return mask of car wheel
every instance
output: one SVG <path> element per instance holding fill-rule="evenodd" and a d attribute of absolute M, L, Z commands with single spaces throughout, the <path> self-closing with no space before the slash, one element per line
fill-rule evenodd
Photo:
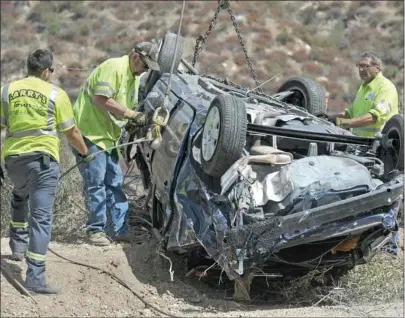
<path fill-rule="evenodd" d="M 247 119 L 246 111 L 244 103 L 239 99 L 231 95 L 218 95 L 212 102 L 208 110 L 203 128 L 202 137 L 202 142 L 200 150 L 201 154 L 201 162 L 204 173 L 216 177 L 220 176 L 240 157 L 246 141 Z"/>
<path fill-rule="evenodd" d="M 327 103 L 326 105 L 325 91 L 318 83 L 310 78 L 304 77 L 292 77 L 285 82 L 279 89 L 278 92 L 292 91 L 294 93 L 286 97 L 283 101 L 296 106 L 304 108 L 310 113 L 314 115 L 326 113 Z"/>
<path fill-rule="evenodd" d="M 382 131 L 382 135 L 386 134 L 388 138 L 392 140 L 392 149 L 381 149 L 380 159 L 384 161 L 386 173 L 396 169 L 400 171 L 404 171 L 404 118 L 402 114 L 397 114 L 390 118 L 386 123 Z"/>
<path fill-rule="evenodd" d="M 151 71 L 148 77 L 145 82 L 144 91 L 143 93 L 145 97 L 152 88 L 163 73 L 170 73 L 172 62 L 175 56 L 175 49 L 177 37 L 177 34 L 171 33 L 167 33 L 164 37 L 163 41 L 159 50 L 158 63 L 160 67 L 160 71 Z M 184 42 L 184 37 L 180 36 L 179 41 L 177 48 L 177 53 L 175 63 L 174 62 L 173 74 L 176 74 L 179 65 L 182 57 Z"/>

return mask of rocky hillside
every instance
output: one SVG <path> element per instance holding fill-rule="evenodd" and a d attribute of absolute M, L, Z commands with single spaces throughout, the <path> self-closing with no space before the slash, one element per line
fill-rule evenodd
<path fill-rule="evenodd" d="M 355 66 L 359 52 L 370 49 L 381 54 L 384 62 L 383 73 L 395 83 L 403 102 L 404 72 L 404 1 L 270 1 L 230 1 L 232 8 L 254 68 L 259 77 L 259 81 L 263 82 L 277 74 L 282 73 L 263 87 L 266 92 L 274 92 L 289 76 L 300 75 L 313 77 L 329 91 L 329 112 L 343 110 L 353 98 L 360 83 Z M 25 76 L 25 63 L 28 52 L 37 48 L 49 48 L 55 53 L 55 71 L 51 81 L 67 90 L 73 102 L 82 84 L 92 67 L 110 57 L 126 54 L 135 42 L 146 40 L 160 41 L 167 31 L 177 32 L 182 1 L 173 1 L 1 1 L 1 84 Z M 196 66 L 200 72 L 222 78 L 227 77 L 236 83 L 254 87 L 254 83 L 231 19 L 227 11 L 223 10 L 219 13 L 215 28 L 208 38 Z M 193 57 L 196 39 L 199 34 L 206 31 L 217 7 L 217 1 L 187 1 L 181 34 L 186 37 L 186 47 L 183 57 L 191 62 Z M 73 68 L 82 70 L 68 70 Z"/>

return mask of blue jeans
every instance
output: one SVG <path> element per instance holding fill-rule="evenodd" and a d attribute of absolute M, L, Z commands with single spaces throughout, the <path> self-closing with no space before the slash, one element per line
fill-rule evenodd
<path fill-rule="evenodd" d="M 113 236 L 125 235 L 128 231 L 127 221 L 128 219 L 128 202 L 125 194 L 122 188 L 123 177 L 119 161 L 118 153 L 115 148 L 111 153 L 105 152 L 98 154 L 95 159 L 87 163 L 84 162 L 78 166 L 81 175 L 83 179 L 84 192 L 86 207 L 90 214 L 87 224 L 87 230 L 88 234 L 93 234 L 99 232 L 103 232 Z M 85 142 L 91 154 L 103 150 L 84 137 Z M 76 150 L 73 150 L 77 162 L 82 159 Z M 107 221 L 108 217 L 112 228 L 107 228 Z"/>
<path fill-rule="evenodd" d="M 28 287 L 37 287 L 46 285 L 45 271 L 45 258 L 51 236 L 53 205 L 56 193 L 60 172 L 59 164 L 54 160 L 44 161 L 45 156 L 37 154 L 37 155 L 8 156 L 5 160 L 5 164 L 8 175 L 13 183 L 14 187 L 12 195 L 11 206 L 10 245 L 12 252 L 26 253 L 27 271 L 25 285 Z"/>

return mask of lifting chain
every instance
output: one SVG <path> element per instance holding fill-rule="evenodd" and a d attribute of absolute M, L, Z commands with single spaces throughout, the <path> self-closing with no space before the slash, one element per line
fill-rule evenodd
<path fill-rule="evenodd" d="M 196 61 L 199 56 L 199 55 L 202 50 L 203 46 L 212 30 L 215 26 L 217 17 L 221 9 L 222 0 L 218 0 L 219 4 L 215 13 L 210 23 L 208 30 L 204 33 L 200 33 L 196 41 L 196 43 L 194 55 L 192 63 L 192 66 L 195 67 L 195 65 Z"/>
<path fill-rule="evenodd" d="M 204 33 L 199 34 L 198 39 L 197 37 L 194 55 L 192 65 L 194 67 L 197 59 L 202 50 L 203 46 L 206 42 L 209 35 L 216 24 L 217 17 L 221 9 L 227 10 L 230 15 L 234 28 L 236 32 L 244 53 L 246 60 L 251 71 L 252 76 L 255 82 L 256 86 L 260 86 L 260 82 L 258 81 L 258 77 L 254 70 L 246 48 L 243 40 L 233 12 L 231 8 L 228 0 L 218 0 L 218 6 L 216 11 L 210 23 L 208 30 Z M 262 92 L 261 87 L 256 91 Z"/>

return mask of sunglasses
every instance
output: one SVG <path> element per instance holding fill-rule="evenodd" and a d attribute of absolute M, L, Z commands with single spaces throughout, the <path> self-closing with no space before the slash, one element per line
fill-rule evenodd
<path fill-rule="evenodd" d="M 377 65 L 375 64 L 358 64 L 360 63 L 356 64 L 356 67 L 360 69 L 360 68 L 366 70 L 367 70 L 371 67 Z"/>

